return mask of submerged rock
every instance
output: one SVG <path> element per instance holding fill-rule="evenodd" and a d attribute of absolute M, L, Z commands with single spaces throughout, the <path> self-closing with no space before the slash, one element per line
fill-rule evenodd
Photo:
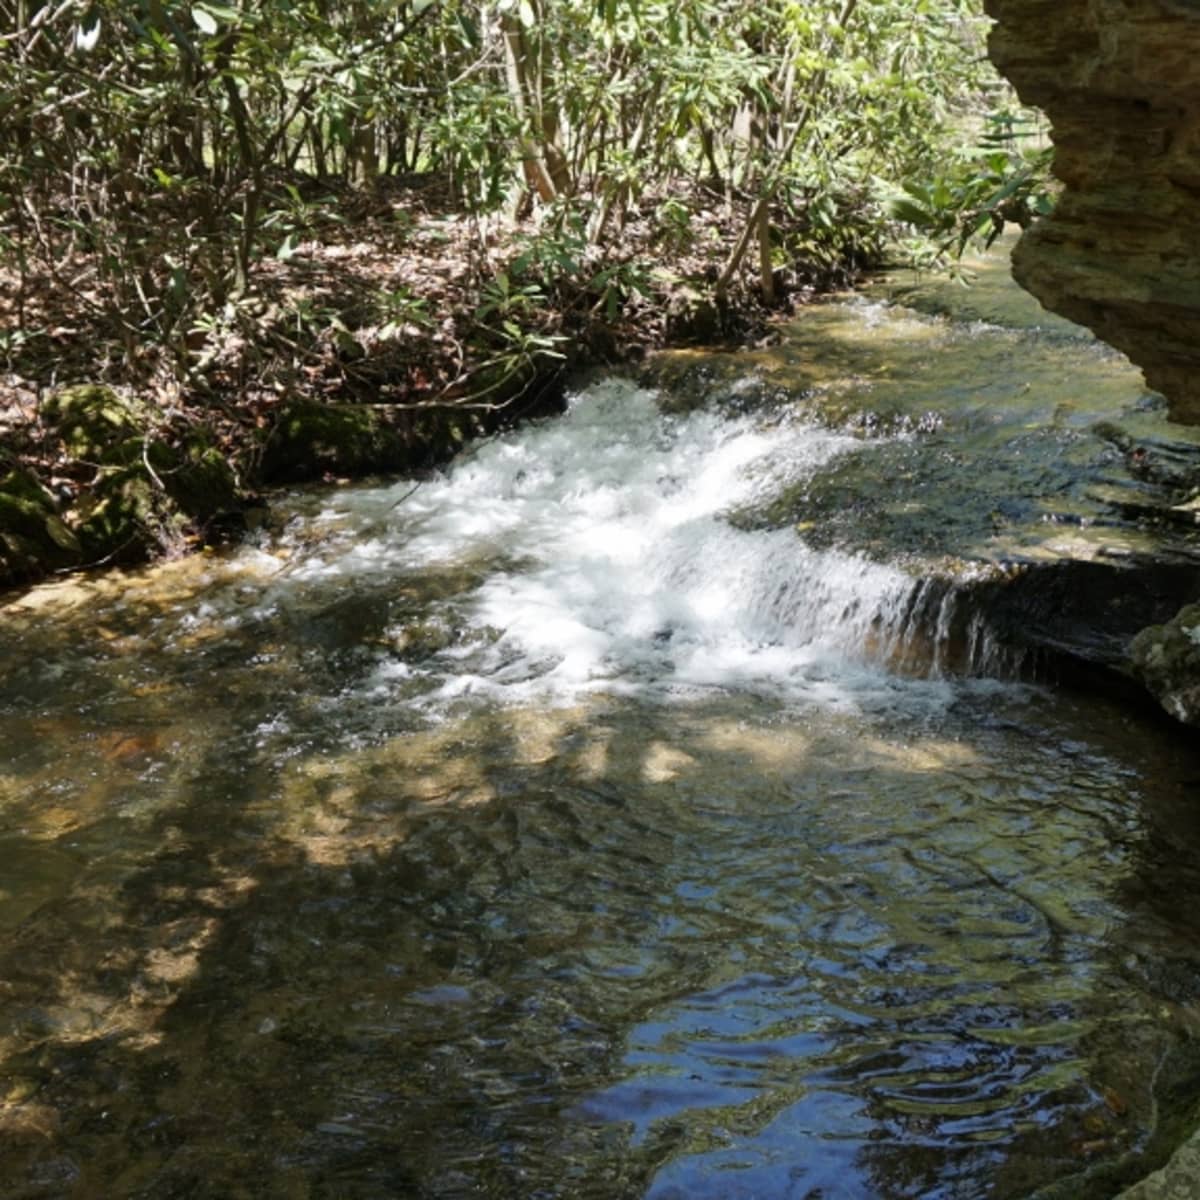
<path fill-rule="evenodd" d="M 1200 1186 L 1200 1132 L 1180 1147 L 1164 1167 L 1120 1194 L 1117 1200 L 1195 1200 Z"/>
<path fill-rule="evenodd" d="M 1138 677 L 1169 713 L 1181 722 L 1200 726 L 1200 602 L 1183 607 L 1172 620 L 1145 629 L 1134 638 L 1130 649 L 1131 661 Z"/>

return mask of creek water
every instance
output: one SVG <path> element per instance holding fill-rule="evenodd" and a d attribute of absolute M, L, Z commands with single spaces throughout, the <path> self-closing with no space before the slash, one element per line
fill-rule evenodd
<path fill-rule="evenodd" d="M 1123 556 L 1149 537 L 1114 515 L 1113 495 L 1143 487 L 1093 424 L 1102 417 L 1157 437 L 1162 418 L 1127 363 L 1025 305 L 998 265 L 958 296 L 939 286 L 836 301 L 799 315 L 779 346 L 749 355 L 679 357 L 676 383 L 649 389 L 615 377 L 579 388 L 566 415 L 480 444 L 435 479 L 290 496 L 276 525 L 230 554 L 34 590 L 6 605 L 0 625 L 0 1174 L 4 1196 L 869 1198 L 1111 1197 L 1171 1151 L 1200 1101 L 1200 757 L 1178 734 L 1098 697 L 1051 690 L 977 622 L 965 653 L 948 654 L 949 610 L 919 602 L 931 578 L 1004 572 L 1014 557 Z"/>

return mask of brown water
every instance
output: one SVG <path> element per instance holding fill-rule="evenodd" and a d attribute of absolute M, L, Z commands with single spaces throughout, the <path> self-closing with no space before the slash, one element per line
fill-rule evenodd
<path fill-rule="evenodd" d="M 875 523 L 868 557 L 849 538 L 756 527 L 744 518 L 819 492 L 822 473 L 925 445 L 919 433 L 810 425 L 759 405 L 753 414 L 655 418 L 652 400 L 619 383 L 582 398 L 570 417 L 485 448 L 443 482 L 294 497 L 290 523 L 239 554 L 37 590 L 0 611 L 0 1194 L 17 1197 L 929 1198 L 1109 1197 L 1171 1149 L 1200 1097 L 1200 757 L 1179 735 L 1099 700 L 1010 682 L 892 675 L 871 656 L 918 581 L 912 562 L 964 556 L 926 530 Z M 1131 420 L 1153 420 L 1123 365 L 1086 343 L 938 325 L 940 338 L 974 339 L 990 372 L 1003 369 L 993 337 L 1019 352 L 1080 357 L 1122 396 Z M 824 344 L 838 380 L 824 395 L 850 396 L 847 339 L 799 325 L 807 371 Z M 1062 467 L 1081 497 L 1113 464 L 1102 448 Z M 884 412 L 880 388 L 859 384 L 855 411 Z M 967 422 L 947 407 L 927 437 Z M 934 352 L 908 390 L 928 389 Z M 737 520 L 704 498 L 727 494 Z M 1065 425 L 1084 448 L 1083 417 Z"/>

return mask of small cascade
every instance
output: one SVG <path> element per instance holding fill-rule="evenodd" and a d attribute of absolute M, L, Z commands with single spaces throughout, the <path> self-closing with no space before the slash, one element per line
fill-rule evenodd
<path fill-rule="evenodd" d="M 310 1187 L 325 1195 L 734 1197 L 739 1196 L 1107 1196 L 1153 1167 L 1200 1104 L 1195 1058 L 1200 970 L 1196 933 L 1195 745 L 1097 695 L 1088 672 L 1118 660 L 1134 631 L 1196 595 L 1198 556 L 1133 569 L 1142 531 L 1115 529 L 1091 490 L 1129 473 L 1087 408 L 1140 389 L 1089 345 L 835 301 L 808 307 L 779 347 L 724 357 L 700 408 L 671 412 L 691 390 L 666 384 L 663 396 L 616 378 L 581 390 L 564 416 L 480 442 L 420 484 L 301 492 L 277 503 L 290 519 L 235 551 L 44 588 L 9 603 L 0 627 L 1 1006 L 8 1082 L 0 1170 L 14 1195 L 205 1194 Z M 1061 694 L 1006 683 L 1028 677 L 1090 684 Z"/>
<path fill-rule="evenodd" d="M 901 673 L 938 677 L 959 676 L 1018 679 L 1036 676 L 1038 665 L 1032 650 L 1004 636 L 989 615 L 985 599 L 996 580 L 996 571 L 980 571 L 976 576 L 959 579 L 934 574 L 914 583 L 902 611 L 889 622 L 884 622 L 885 633 L 878 639 L 880 660 Z"/>
<path fill-rule="evenodd" d="M 321 519 L 350 533 L 293 570 L 292 577 L 327 584 L 472 564 L 477 582 L 453 600 L 454 632 L 443 649 L 399 673 L 425 676 L 430 704 L 469 695 L 516 701 L 599 692 L 671 695 L 718 687 L 838 704 L 887 684 L 888 673 L 934 679 L 957 674 L 1017 675 L 1021 667 L 952 581 L 916 578 L 904 564 L 882 562 L 838 548 L 813 548 L 793 528 L 739 529 L 726 514 L 768 502 L 842 456 L 862 452 L 863 440 L 778 413 L 661 412 L 654 393 L 615 378 L 577 395 L 566 417 L 482 445 L 445 475 L 412 491 L 410 485 L 344 494 Z M 397 673 L 385 650 L 374 684 L 382 686 Z M 406 640 L 400 625 L 381 640 L 386 644 Z"/>

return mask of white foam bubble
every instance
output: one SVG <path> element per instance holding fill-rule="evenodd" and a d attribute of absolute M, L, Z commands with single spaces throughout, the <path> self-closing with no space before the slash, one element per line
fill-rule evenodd
<path fill-rule="evenodd" d="M 514 699 L 595 691 L 657 691 L 720 687 L 835 693 L 839 685 L 880 679 L 863 649 L 882 609 L 898 607 L 913 585 L 904 572 L 847 554 L 809 550 L 792 530 L 748 531 L 735 528 L 724 517 L 730 509 L 798 481 L 836 455 L 856 450 L 857 440 L 813 426 L 705 411 L 673 417 L 659 412 L 652 393 L 612 379 L 576 397 L 566 417 L 488 444 L 392 509 L 408 486 L 360 494 L 351 501 L 368 522 L 390 512 L 395 536 L 385 548 L 373 537 L 367 556 L 358 546 L 324 568 L 355 573 L 394 564 L 399 554 L 407 567 L 486 559 L 512 564 L 492 570 L 460 605 L 463 625 L 501 631 L 483 646 L 467 643 L 439 656 L 456 660 L 435 697 L 485 693 Z"/>

